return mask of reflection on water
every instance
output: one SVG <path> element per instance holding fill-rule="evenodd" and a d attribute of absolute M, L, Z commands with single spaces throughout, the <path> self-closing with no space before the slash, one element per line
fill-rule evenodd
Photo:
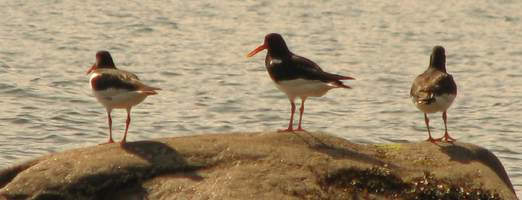
<path fill-rule="evenodd" d="M 518 190 L 522 190 L 522 150 L 519 120 L 522 90 L 522 36 L 521 15 L 522 1 L 481 1 L 468 0 L 431 5 L 429 1 L 357 1 L 351 2 L 332 0 L 303 2 L 283 1 L 203 1 L 197 2 L 179 1 L 131 2 L 118 0 L 109 2 L 89 1 L 15 1 L 5 2 L 0 17 L 0 78 L 0 100 L 3 106 L 0 116 L 0 168 L 17 161 L 60 150 L 96 144 L 106 140 L 105 112 L 91 94 L 84 71 L 93 63 L 95 51 L 103 49 L 111 51 L 119 67 L 136 72 L 146 83 L 163 87 L 161 94 L 150 98 L 134 109 L 134 119 L 129 134 L 130 140 L 177 136 L 206 132 L 251 131 L 274 130 L 286 126 L 289 108 L 287 98 L 276 89 L 264 70 L 264 57 L 259 55 L 251 59 L 244 59 L 244 54 L 260 44 L 265 33 L 282 32 L 292 50 L 317 62 L 327 71 L 354 76 L 358 80 L 349 82 L 353 90 L 333 90 L 326 97 L 309 99 L 304 122 L 307 130 L 329 132 L 359 143 L 377 143 L 399 141 L 418 141 L 426 138 L 422 114 L 412 105 L 408 97 L 411 81 L 427 67 L 431 46 L 445 45 L 448 56 L 448 71 L 454 75 L 460 90 L 456 101 L 448 113 L 450 133 L 461 141 L 478 144 L 492 150 L 500 157 Z M 118 111 L 113 113 L 115 135 L 120 137 L 124 129 L 125 111 Z M 434 133 L 442 135 L 442 121 L 439 113 L 431 116 Z"/>

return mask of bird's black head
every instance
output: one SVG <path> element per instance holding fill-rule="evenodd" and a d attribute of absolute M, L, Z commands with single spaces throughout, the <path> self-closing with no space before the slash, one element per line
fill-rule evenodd
<path fill-rule="evenodd" d="M 446 60 L 445 51 L 444 47 L 440 46 L 435 46 L 432 51 L 432 53 L 430 59 L 430 67 L 436 68 L 445 72 L 446 72 Z"/>
<path fill-rule="evenodd" d="M 248 52 L 247 57 L 251 57 L 263 50 L 266 49 L 268 50 L 268 55 L 275 57 L 283 58 L 284 57 L 288 57 L 292 54 L 291 53 L 286 44 L 286 43 L 280 34 L 275 33 L 271 33 L 266 35 L 264 39 L 264 43 L 253 50 L 249 53 Z"/>
<path fill-rule="evenodd" d="M 116 68 L 110 53 L 108 51 L 102 50 L 103 51 L 98 51 L 96 54 L 96 64 L 97 68 Z"/>
<path fill-rule="evenodd" d="M 115 69 L 116 68 L 112 58 L 109 52 L 104 50 L 102 51 L 98 51 L 96 54 L 96 60 L 95 64 L 90 67 L 87 71 L 87 74 L 89 74 L 97 69 L 102 68 L 111 68 Z"/>
<path fill-rule="evenodd" d="M 290 51 L 287 46 L 286 43 L 281 35 L 277 33 L 270 33 L 265 36 L 265 38 L 264 42 L 267 46 L 268 52 L 271 56 L 278 57 L 282 57 L 290 55 Z"/>

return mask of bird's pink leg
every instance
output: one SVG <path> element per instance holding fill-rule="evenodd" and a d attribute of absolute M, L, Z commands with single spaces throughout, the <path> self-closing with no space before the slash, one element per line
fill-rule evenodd
<path fill-rule="evenodd" d="M 304 111 L 304 106 L 306 98 L 307 97 L 302 98 L 304 97 L 300 98 L 303 100 L 301 102 L 300 113 L 298 127 L 296 130 L 297 131 L 306 131 L 302 128 L 301 123 L 302 125 L 302 118 Z"/>
<path fill-rule="evenodd" d="M 131 121 L 130 112 L 130 108 L 127 108 L 127 115 L 126 124 L 124 136 L 120 142 L 120 145 L 124 145 L 126 142 L 126 138 L 128 131 L 129 126 Z"/>
<path fill-rule="evenodd" d="M 445 133 L 443 137 L 444 139 L 444 141 L 449 142 L 453 142 L 457 140 L 451 137 L 450 136 L 447 130 L 447 115 L 446 111 L 444 111 L 442 116 L 444 123 L 445 129 Z"/>
<path fill-rule="evenodd" d="M 112 138 L 112 122 L 111 113 L 109 110 L 107 113 L 108 118 L 109 134 L 109 140 L 105 143 L 107 144 L 114 143 L 114 140 Z"/>
<path fill-rule="evenodd" d="M 293 119 L 295 111 L 295 104 L 292 100 L 291 102 L 291 114 L 289 124 L 287 129 L 278 130 L 278 132 L 292 132 L 293 130 Z"/>
<path fill-rule="evenodd" d="M 434 139 L 431 134 L 429 126 L 429 121 L 428 117 L 426 113 L 424 113 L 425 120 L 425 124 L 426 124 L 429 136 L 430 137 L 426 140 L 429 142 L 434 143 L 441 141 L 440 137 L 439 139 Z"/>

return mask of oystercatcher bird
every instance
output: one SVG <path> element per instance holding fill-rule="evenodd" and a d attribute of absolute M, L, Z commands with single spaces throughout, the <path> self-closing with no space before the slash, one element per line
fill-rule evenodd
<path fill-rule="evenodd" d="M 148 86 L 142 83 L 134 73 L 122 70 L 116 68 L 110 53 L 107 51 L 98 51 L 96 54 L 96 62 L 87 72 L 87 74 L 92 74 L 90 78 L 90 84 L 94 94 L 97 99 L 106 109 L 108 118 L 109 132 L 109 139 L 107 143 L 113 143 L 112 134 L 112 124 L 111 113 L 113 109 L 126 109 L 127 113 L 127 117 L 124 137 L 119 144 L 125 144 L 129 126 L 131 119 L 130 115 L 132 107 L 142 102 L 147 96 L 157 94 L 156 90 L 160 90 L 160 88 Z"/>
<path fill-rule="evenodd" d="M 325 95 L 330 89 L 337 88 L 352 88 L 342 83 L 342 80 L 350 80 L 355 78 L 329 73 L 324 71 L 314 62 L 306 58 L 296 55 L 290 51 L 281 35 L 276 33 L 271 33 L 265 36 L 263 44 L 247 54 L 247 57 L 251 57 L 261 51 L 266 49 L 267 53 L 265 63 L 268 73 L 271 78 L 275 83 L 278 89 L 285 93 L 289 98 L 291 105 L 291 110 L 290 121 L 287 129 L 279 130 L 285 132 L 294 131 L 293 126 L 293 119 L 295 111 L 295 101 L 296 97 L 300 97 L 301 101 L 300 113 L 298 127 L 295 131 L 303 131 L 301 124 L 304 111 L 304 106 L 305 102 L 308 97 L 319 97 Z"/>
<path fill-rule="evenodd" d="M 447 142 L 452 142 L 456 140 L 448 135 L 447 124 L 447 110 L 454 100 L 457 94 L 457 87 L 452 75 L 448 74 L 446 70 L 446 62 L 445 49 L 441 46 L 435 46 L 432 51 L 429 67 L 425 72 L 416 77 L 411 88 L 410 95 L 415 106 L 424 113 L 425 122 L 428 131 L 429 137 L 427 141 L 434 142 L 440 141 L 443 139 Z M 442 118 L 444 122 L 445 132 L 444 136 L 442 138 L 434 139 L 431 135 L 429 123 L 428 113 L 434 113 L 436 112 L 442 112 Z"/>

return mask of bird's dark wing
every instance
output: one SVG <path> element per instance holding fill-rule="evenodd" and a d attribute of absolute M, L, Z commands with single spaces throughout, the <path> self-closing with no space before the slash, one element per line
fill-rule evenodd
<path fill-rule="evenodd" d="M 92 81 L 92 85 L 94 90 L 104 90 L 109 88 L 122 89 L 133 91 L 138 90 L 142 85 L 137 76 L 133 73 L 121 70 L 113 69 L 99 69 L 95 72 L 101 75 L 95 77 Z"/>
<path fill-rule="evenodd" d="M 435 71 L 427 70 L 426 72 L 418 76 L 414 81 L 411 88 L 410 92 L 410 96 L 414 98 L 416 101 L 421 102 L 428 103 L 433 101 L 435 96 L 446 94 L 450 94 L 457 95 L 457 87 L 451 75 L 440 71 Z"/>
<path fill-rule="evenodd" d="M 337 82 L 342 83 L 338 80 L 354 79 L 353 78 L 345 76 L 329 73 L 324 71 L 314 62 L 306 58 L 296 55 L 292 55 L 291 59 L 283 60 L 280 62 L 271 62 L 272 58 L 268 58 L 266 63 L 268 71 L 269 70 L 273 80 L 281 81 L 286 80 L 291 80 L 300 78 L 310 80 L 317 80 L 325 82 Z"/>
<path fill-rule="evenodd" d="M 324 72 L 321 67 L 314 62 L 304 57 L 297 55 L 293 54 L 295 55 L 292 55 L 291 60 L 295 66 L 295 67 L 300 68 L 303 70 L 308 71 L 314 73 L 320 72 Z"/>
<path fill-rule="evenodd" d="M 437 84 L 436 85 L 438 86 L 433 87 L 432 90 L 435 95 L 450 94 L 457 95 L 457 86 L 452 76 L 452 75 L 445 73 L 442 77 L 441 75 L 437 81 L 436 79 Z"/>

